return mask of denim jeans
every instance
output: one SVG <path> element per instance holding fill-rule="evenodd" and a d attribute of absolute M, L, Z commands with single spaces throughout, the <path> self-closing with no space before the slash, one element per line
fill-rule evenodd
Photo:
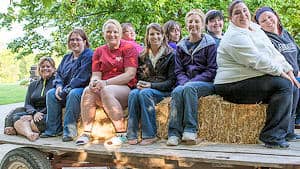
<path fill-rule="evenodd" d="M 215 91 L 213 83 L 209 82 L 203 82 L 197 81 L 199 82 L 189 82 L 183 85 L 178 86 L 172 91 L 171 96 L 172 97 L 171 102 L 171 108 L 169 118 L 169 124 L 168 137 L 175 136 L 181 138 L 183 132 L 196 133 L 198 132 L 198 99 L 201 97 L 210 95 L 214 94 Z"/>
<path fill-rule="evenodd" d="M 66 99 L 61 101 L 57 99 L 55 95 L 55 90 L 57 89 L 52 89 L 47 92 L 46 100 L 47 112 L 46 125 L 46 129 L 44 133 L 48 135 L 55 135 L 63 131 L 63 136 L 76 137 L 77 135 L 77 121 L 79 117 L 80 113 L 80 106 L 81 96 L 83 92 L 83 88 L 73 88 L 67 96 Z M 64 120 L 64 124 L 62 128 L 62 108 L 65 107 Z"/>
<path fill-rule="evenodd" d="M 263 102 L 268 104 L 266 115 L 266 121 L 264 126 L 260 134 L 259 139 L 265 143 L 278 143 L 285 142 L 285 138 L 287 134 L 291 115 L 292 106 L 293 90 L 292 83 L 288 80 L 278 76 L 265 75 L 256 77 L 232 83 L 223 84 L 215 85 L 216 89 L 216 93 L 222 96 L 226 100 L 236 103 L 245 104 L 251 104 Z"/>
<path fill-rule="evenodd" d="M 293 86 L 293 96 L 291 100 L 292 102 L 292 108 L 290 122 L 289 121 L 288 135 L 292 135 L 291 136 L 295 134 L 294 132 L 295 126 L 296 113 L 299 97 L 299 89 L 295 86 Z"/>
<path fill-rule="evenodd" d="M 300 99 L 298 99 L 297 108 L 296 107 L 295 118 L 295 124 L 300 124 Z M 300 90 L 299 88 L 298 90 L 299 94 L 300 92 L 299 90 Z"/>
<path fill-rule="evenodd" d="M 170 92 L 164 92 L 154 89 L 148 88 L 140 90 L 136 89 L 132 90 L 129 95 L 128 102 L 128 106 L 129 116 L 128 120 L 127 137 L 129 139 L 137 139 L 137 135 L 139 127 L 139 121 L 141 125 L 142 135 L 142 139 L 152 138 L 156 137 L 157 132 L 156 119 L 155 105 L 161 101 L 164 97 L 170 96 Z"/>

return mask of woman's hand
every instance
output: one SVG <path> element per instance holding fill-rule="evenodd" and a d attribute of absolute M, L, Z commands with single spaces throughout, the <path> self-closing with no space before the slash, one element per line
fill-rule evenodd
<path fill-rule="evenodd" d="M 149 88 L 151 88 L 151 83 L 150 82 L 142 81 L 138 81 L 137 86 L 138 89 Z"/>
<path fill-rule="evenodd" d="M 289 71 L 287 74 L 290 78 L 291 79 L 293 84 L 296 86 L 298 87 L 296 88 L 300 88 L 300 83 L 298 81 L 295 77 L 293 73 L 293 71 Z"/>
<path fill-rule="evenodd" d="M 282 72 L 280 76 L 287 79 L 293 83 L 292 79 L 291 79 L 287 73 L 283 72 L 283 74 Z"/>
<path fill-rule="evenodd" d="M 104 80 L 94 80 L 90 82 L 89 87 L 93 92 L 98 92 L 102 90 L 102 88 L 106 86 L 106 81 Z"/>
<path fill-rule="evenodd" d="M 62 99 L 59 95 L 59 93 L 63 92 L 62 91 L 62 87 L 57 87 L 55 93 L 55 95 L 58 100 L 62 100 Z"/>
<path fill-rule="evenodd" d="M 40 112 L 36 112 L 38 113 L 34 114 L 33 120 L 35 121 L 33 122 L 38 122 L 43 119 L 44 114 Z"/>

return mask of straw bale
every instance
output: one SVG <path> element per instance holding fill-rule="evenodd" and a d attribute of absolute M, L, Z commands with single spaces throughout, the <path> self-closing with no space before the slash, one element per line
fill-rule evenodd
<path fill-rule="evenodd" d="M 266 104 L 236 104 L 225 101 L 219 96 L 215 95 L 204 97 L 199 99 L 199 125 L 200 131 L 198 135 L 208 141 L 216 142 L 229 143 L 236 143 L 253 144 L 257 143 L 259 134 L 261 130 L 264 125 L 266 116 Z"/>
<path fill-rule="evenodd" d="M 169 97 L 166 98 L 161 101 L 161 102 L 156 105 L 156 118 L 157 132 L 157 136 L 160 138 L 164 138 L 166 139 L 168 135 L 168 121 L 169 117 L 170 103 L 171 98 Z"/>
<path fill-rule="evenodd" d="M 210 142 L 233 143 L 255 144 L 261 129 L 264 125 L 266 113 L 266 105 L 262 104 L 236 104 L 225 101 L 219 96 L 215 95 L 210 96 L 199 98 L 198 119 L 199 132 L 198 136 L 203 139 Z M 92 135 L 94 138 L 101 139 L 106 139 L 112 137 L 116 133 L 113 125 L 103 109 L 98 108 L 96 114 L 96 118 L 93 126 Z M 166 139 L 168 134 L 168 124 L 170 108 L 170 102 L 171 98 L 167 97 L 156 105 L 156 111 L 157 137 Z M 81 120 L 78 126 L 78 130 L 79 134 L 83 132 Z M 124 114 L 128 114 L 127 108 Z"/>
<path fill-rule="evenodd" d="M 266 113 L 266 105 L 262 104 L 236 104 L 225 101 L 219 96 L 215 95 L 210 96 L 199 98 L 198 117 L 198 121 L 199 131 L 198 136 L 206 141 L 226 143 L 254 144 L 257 143 L 257 139 L 261 129 L 264 125 Z M 168 124 L 170 108 L 170 102 L 171 98 L 169 97 L 160 102 L 156 107 L 157 129 L 157 133 L 158 137 L 163 138 L 167 138 L 168 132 Z"/>

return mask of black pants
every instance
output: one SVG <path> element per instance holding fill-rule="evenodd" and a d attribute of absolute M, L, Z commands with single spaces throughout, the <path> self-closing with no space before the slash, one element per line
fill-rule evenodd
<path fill-rule="evenodd" d="M 224 98 L 224 99 L 234 103 L 247 104 L 264 103 L 268 103 L 265 125 L 262 130 L 260 134 L 260 140 L 266 143 L 276 143 L 285 142 L 285 138 L 288 132 L 289 124 L 291 117 L 293 93 L 293 88 L 292 83 L 288 80 L 281 77 L 268 75 L 264 75 L 232 83 L 222 84 L 216 85 L 216 93 Z"/>

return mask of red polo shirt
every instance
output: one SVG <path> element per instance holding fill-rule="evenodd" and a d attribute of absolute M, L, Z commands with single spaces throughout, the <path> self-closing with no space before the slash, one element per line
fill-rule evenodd
<path fill-rule="evenodd" d="M 103 45 L 97 48 L 96 49 L 93 55 L 92 62 L 92 72 L 101 72 L 102 74 L 102 80 L 106 80 L 124 73 L 126 67 L 133 67 L 137 68 L 138 64 L 138 53 L 137 51 L 132 44 L 124 40 L 121 40 L 119 48 L 117 49 L 110 50 L 108 46 L 107 45 Z M 135 85 L 137 81 L 136 77 L 135 77 L 128 82 L 128 86 L 131 87 L 135 86 Z"/>

